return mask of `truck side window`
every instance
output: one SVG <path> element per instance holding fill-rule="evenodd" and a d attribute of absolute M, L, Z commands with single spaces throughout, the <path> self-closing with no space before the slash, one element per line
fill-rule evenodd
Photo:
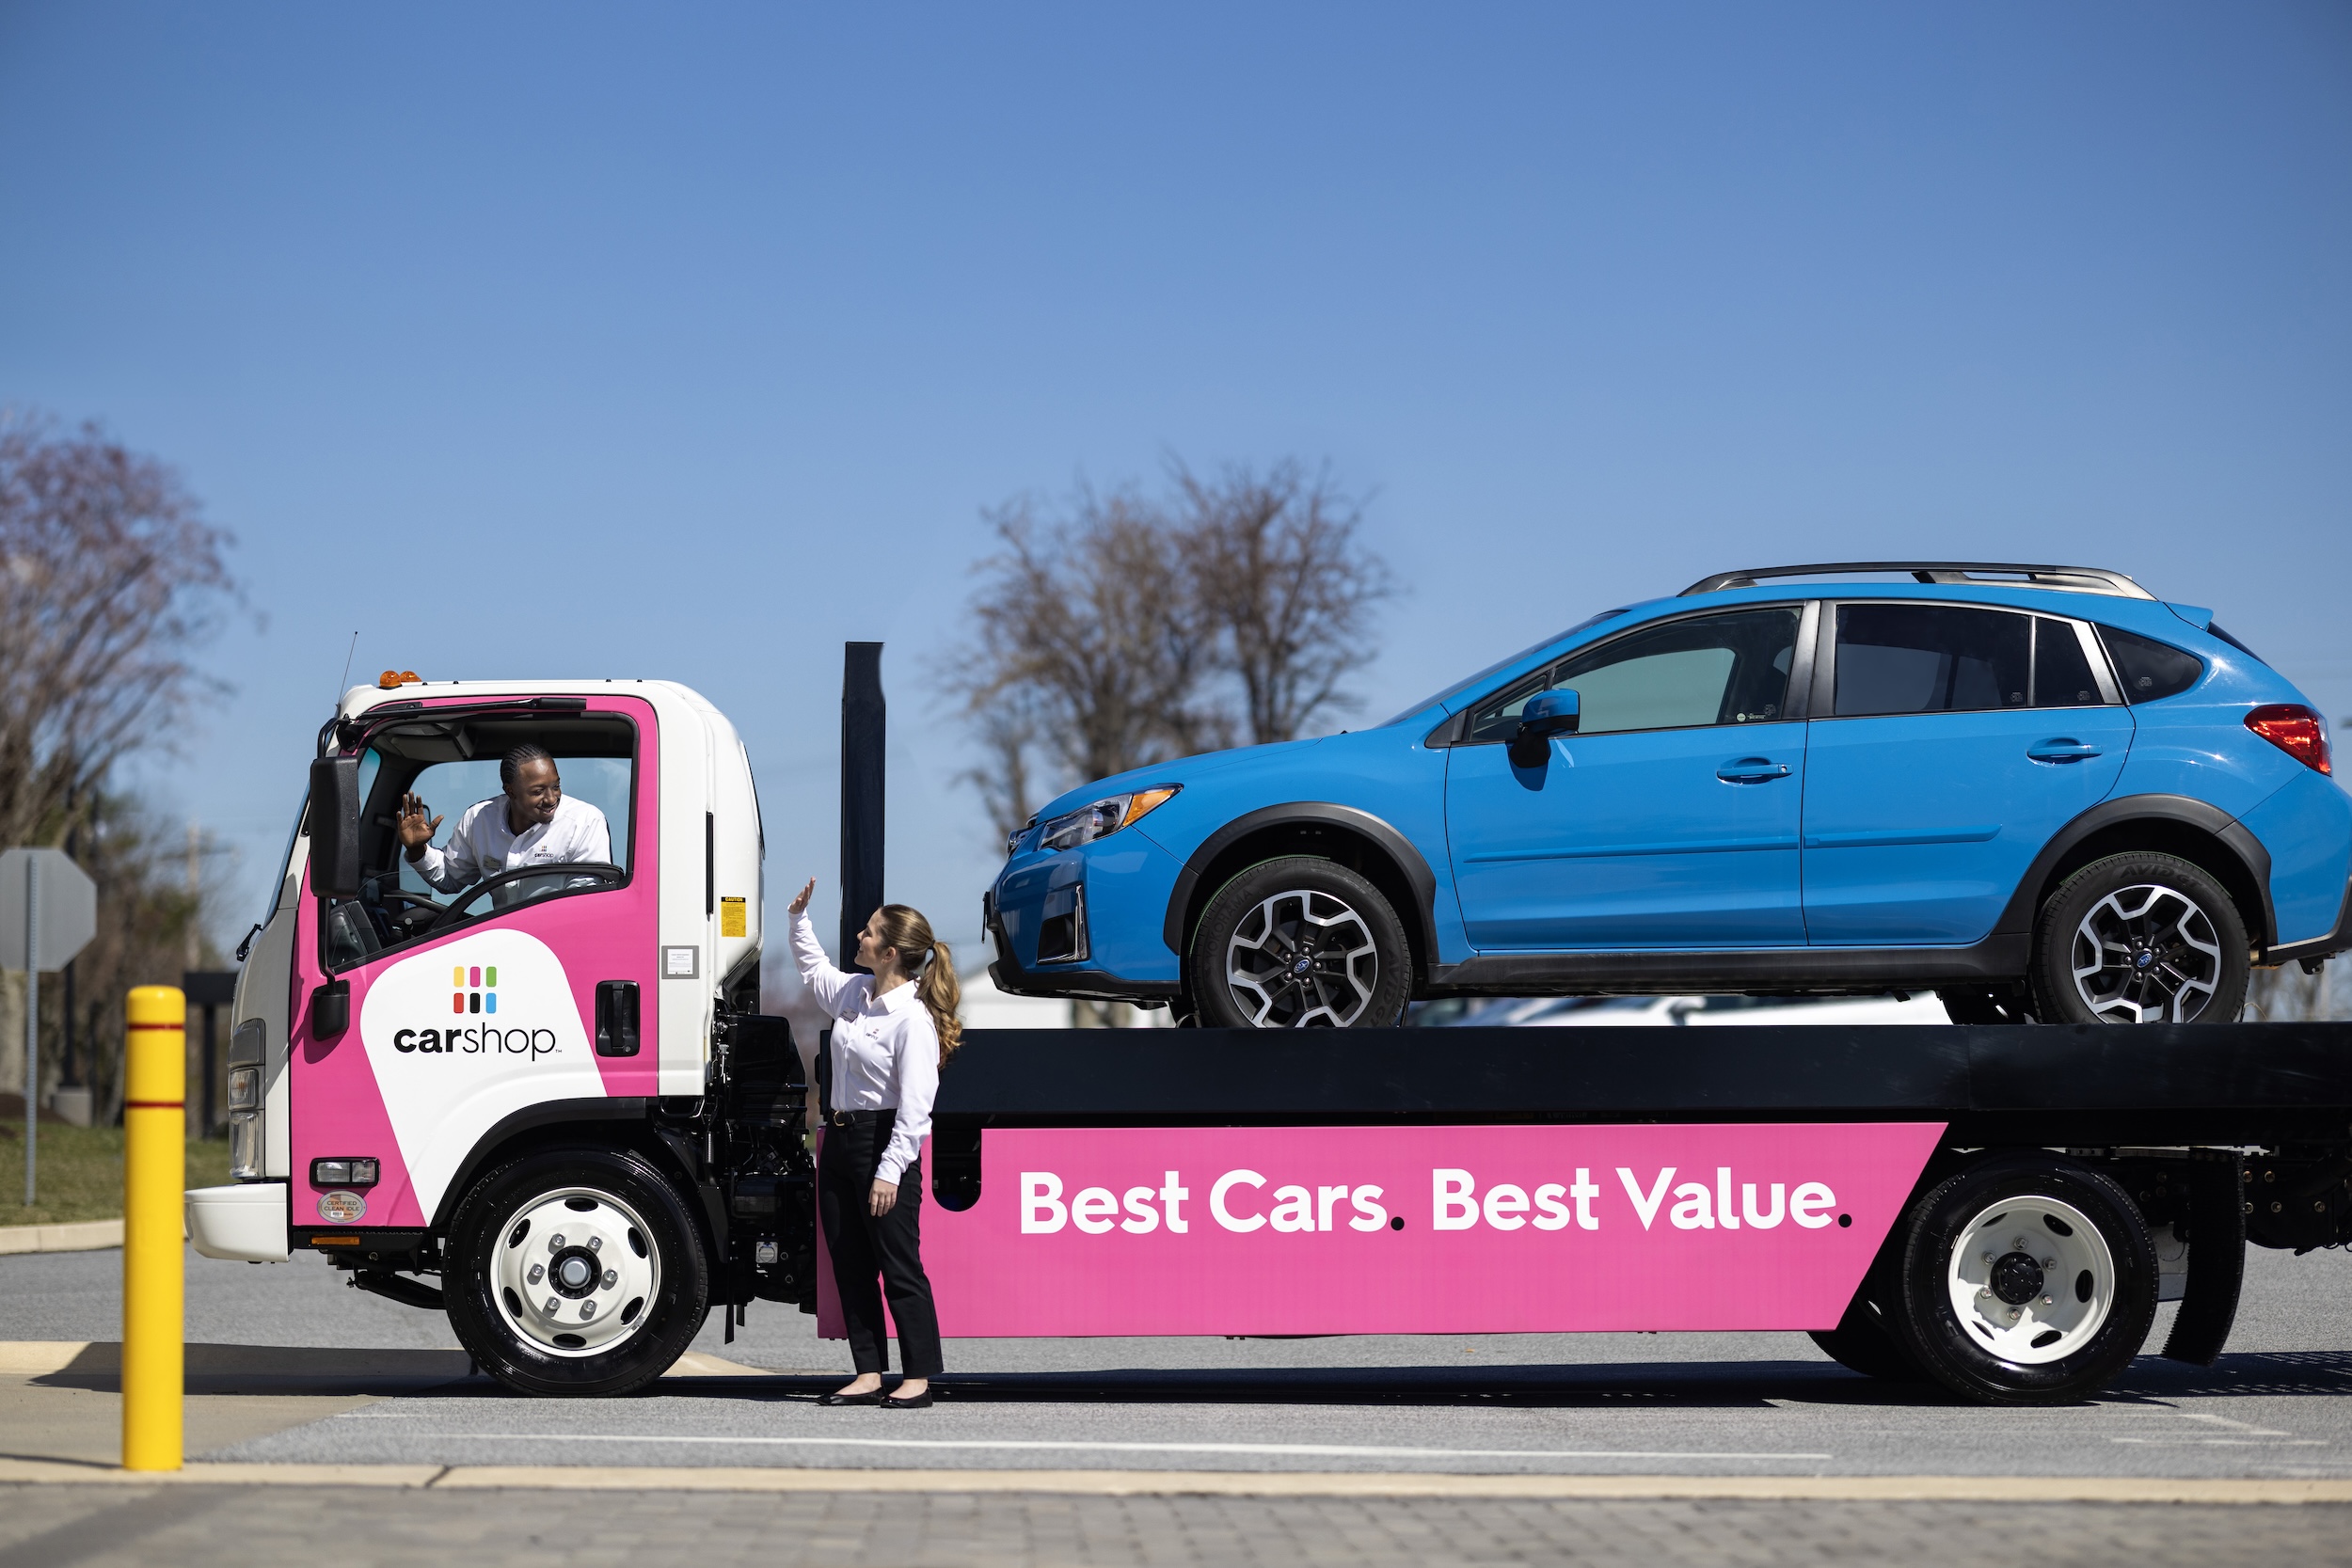
<path fill-rule="evenodd" d="M 1837 609 L 1834 714 L 1838 717 L 1892 715 L 2027 706 L 2031 650 L 2031 619 L 2021 614 L 1945 604 L 1843 604 Z"/>
<path fill-rule="evenodd" d="M 1784 710 L 1799 615 L 1796 607 L 1778 607 L 1678 619 L 1645 627 L 1569 657 L 1475 710 L 1469 729 L 1470 742 L 1509 740 L 1526 703 L 1536 691 L 1571 687 L 1581 694 L 1581 735 L 1760 722 L 1776 720 Z"/>

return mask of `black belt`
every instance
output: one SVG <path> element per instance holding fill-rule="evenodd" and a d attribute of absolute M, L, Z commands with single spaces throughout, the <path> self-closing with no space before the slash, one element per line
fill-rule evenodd
<path fill-rule="evenodd" d="M 830 1125 L 844 1128 L 862 1122 L 878 1122 L 884 1118 L 895 1118 L 896 1108 L 887 1108 L 880 1110 L 844 1111 L 836 1110 L 830 1113 Z"/>

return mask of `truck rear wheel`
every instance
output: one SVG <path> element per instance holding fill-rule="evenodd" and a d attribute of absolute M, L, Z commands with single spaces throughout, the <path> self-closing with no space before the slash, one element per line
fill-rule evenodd
<path fill-rule="evenodd" d="M 1232 879 L 1213 897 L 1197 929 L 1187 968 L 1196 1018 L 1203 1026 L 1271 1028 L 1392 1025 L 1403 1011 L 1410 990 L 1409 950 L 1402 926 L 1388 901 L 1369 880 L 1345 866 L 1318 857 L 1288 856 L 1254 864 Z"/>
<path fill-rule="evenodd" d="M 2038 1404 L 2076 1402 L 2110 1381 L 2138 1352 L 2153 1323 L 2158 1289 L 2157 1263 L 2147 1226 L 2127 1194 L 2105 1175 L 2050 1155 L 1996 1158 L 1943 1183 L 1919 1201 L 1908 1221 L 1894 1318 L 1904 1349 L 1927 1374 L 1962 1397 L 1986 1404 Z"/>
<path fill-rule="evenodd" d="M 1927 1377 L 1901 1344 L 1886 1314 L 1894 1291 L 1894 1271 L 1881 1262 L 1875 1262 L 1835 1328 L 1807 1332 L 1818 1348 L 1848 1370 L 1880 1381 L 1917 1384 Z"/>
<path fill-rule="evenodd" d="M 526 1156 L 489 1171 L 462 1199 L 452 1225 L 443 1290 L 452 1327 L 481 1367 L 507 1386 L 527 1394 L 610 1396 L 630 1393 L 660 1376 L 689 1346 L 707 1312 L 709 1271 L 699 1233 L 673 1184 L 640 1155 L 620 1149 L 564 1149 Z"/>

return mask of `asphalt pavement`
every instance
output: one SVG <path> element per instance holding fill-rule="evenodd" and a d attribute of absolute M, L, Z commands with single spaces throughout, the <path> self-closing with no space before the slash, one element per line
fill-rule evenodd
<path fill-rule="evenodd" d="M 212 1396 L 311 1394 L 316 1406 L 282 1403 L 278 1418 L 227 1423 L 190 1456 L 217 1461 L 396 1464 L 1368 1472 L 1688 1476 L 2089 1476 L 2352 1479 L 2352 1259 L 2334 1251 L 2296 1258 L 2255 1250 L 2237 1331 L 2218 1366 L 2198 1370 L 2143 1356 L 2109 1391 L 2080 1406 L 1990 1411 L 1846 1373 L 1797 1334 L 950 1340 L 940 1404 L 923 1413 L 818 1409 L 812 1400 L 845 1374 L 844 1346 L 816 1338 L 811 1317 L 761 1303 L 730 1345 L 715 1315 L 695 1348 L 724 1362 L 628 1400 L 528 1401 L 432 1355 L 373 1362 L 440 1370 L 385 1381 L 312 1375 L 333 1361 L 286 1357 L 281 1376 L 215 1376 Z M 314 1256 L 274 1266 L 221 1263 L 189 1256 L 187 1323 L 191 1344 L 420 1353 L 454 1345 L 443 1319 L 358 1292 Z M 0 1258 L 0 1341 L 118 1339 L 119 1252 Z"/>

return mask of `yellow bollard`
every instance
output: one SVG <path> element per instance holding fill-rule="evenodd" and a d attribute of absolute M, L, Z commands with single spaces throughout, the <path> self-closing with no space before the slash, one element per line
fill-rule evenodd
<path fill-rule="evenodd" d="M 178 1470 L 183 1465 L 183 1208 L 185 1173 L 185 1000 L 179 988 L 151 986 L 131 990 L 127 1003 L 125 1220 L 121 1378 L 123 1466 L 135 1471 Z"/>

